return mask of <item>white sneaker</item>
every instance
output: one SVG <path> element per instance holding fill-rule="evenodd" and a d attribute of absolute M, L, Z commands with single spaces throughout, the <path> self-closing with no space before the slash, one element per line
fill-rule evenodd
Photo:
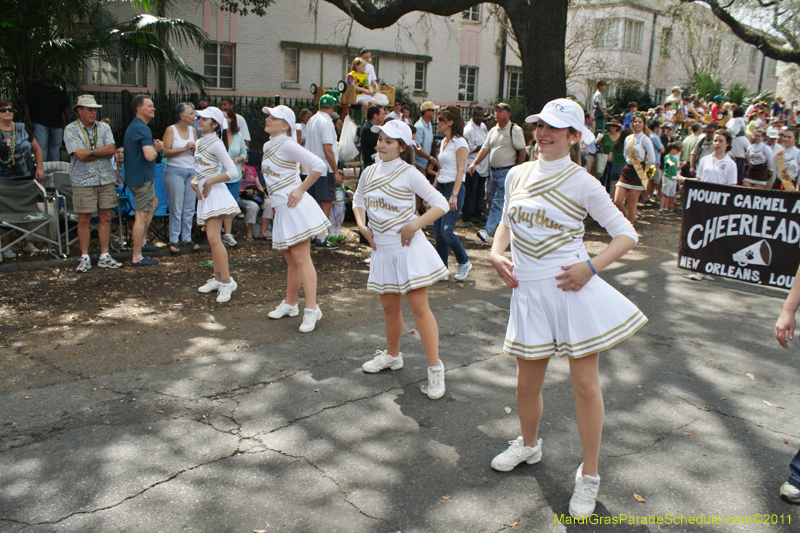
<path fill-rule="evenodd" d="M 232 277 L 230 283 L 220 283 L 216 300 L 218 303 L 222 303 L 226 302 L 230 300 L 233 292 L 237 289 L 238 285 Z"/>
<path fill-rule="evenodd" d="M 11 248 L 7 248 L 9 249 L 3 250 L 2 255 L 3 257 L 8 259 L 17 257 L 16 256 L 16 254 Z"/>
<path fill-rule="evenodd" d="M 318 305 L 315 310 L 311 310 L 305 309 L 304 312 L 303 321 L 300 327 L 299 326 L 299 331 L 304 333 L 311 332 L 315 329 L 316 324 L 322 317 L 322 313 Z"/>
<path fill-rule="evenodd" d="M 218 290 L 222 284 L 222 283 L 214 278 L 211 278 L 202 286 L 198 288 L 198 291 L 202 293 L 209 293 Z"/>
<path fill-rule="evenodd" d="M 296 317 L 299 313 L 299 309 L 297 303 L 293 306 L 286 304 L 284 299 L 274 310 L 268 313 L 268 317 L 272 319 L 279 319 L 285 316 Z"/>
<path fill-rule="evenodd" d="M 787 482 L 784 482 L 780 488 L 780 495 L 781 499 L 790 503 L 800 503 L 800 489 L 799 489 Z"/>
<path fill-rule="evenodd" d="M 429 398 L 435 400 L 441 398 L 445 393 L 445 374 L 443 364 L 440 359 L 441 370 L 434 371 L 430 366 L 427 370 L 428 379 L 427 394 Z"/>
<path fill-rule="evenodd" d="M 23 251 L 27 253 L 31 253 L 31 254 L 40 252 L 41 250 L 36 247 L 32 242 L 29 242 L 23 247 Z"/>
<path fill-rule="evenodd" d="M 457 271 L 454 277 L 455 281 L 463 281 L 467 276 L 472 267 L 471 261 L 467 261 L 466 263 L 458 265 Z"/>
<path fill-rule="evenodd" d="M 402 352 L 396 357 L 389 355 L 387 350 L 377 350 L 372 360 L 365 362 L 362 366 L 362 370 L 367 373 L 376 373 L 385 369 L 398 370 L 403 368 Z"/>
<path fill-rule="evenodd" d="M 76 272 L 80 273 L 84 273 L 92 268 L 91 260 L 87 257 L 80 257 L 79 264 L 76 269 Z"/>
<path fill-rule="evenodd" d="M 235 247 L 237 245 L 237 241 L 235 239 L 232 234 L 224 234 L 222 237 L 222 242 L 226 244 L 231 247 Z"/>
<path fill-rule="evenodd" d="M 600 477 L 584 476 L 582 473 L 583 462 L 576 471 L 575 482 L 575 486 L 573 494 L 569 504 L 569 512 L 572 517 L 578 520 L 584 520 L 593 514 L 600 481 Z"/>
<path fill-rule="evenodd" d="M 104 268 L 117 269 L 122 267 L 122 263 L 119 262 L 109 255 L 108 256 L 100 258 L 97 263 L 98 267 Z"/>
<path fill-rule="evenodd" d="M 492 468 L 499 471 L 506 472 L 513 470 L 518 465 L 524 461 L 531 465 L 537 463 L 541 460 L 542 454 L 541 448 L 542 440 L 540 437 L 535 447 L 524 446 L 523 436 L 519 436 L 516 440 L 508 441 L 510 445 L 508 449 L 495 457 L 490 464 Z"/>
<path fill-rule="evenodd" d="M 480 229 L 476 234 L 480 239 L 482 241 L 485 243 L 489 243 L 489 237 L 488 232 L 484 229 Z"/>

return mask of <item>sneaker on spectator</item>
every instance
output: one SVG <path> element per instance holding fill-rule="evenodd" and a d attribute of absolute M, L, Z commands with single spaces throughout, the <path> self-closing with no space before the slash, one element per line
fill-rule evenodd
<path fill-rule="evenodd" d="M 27 242 L 23 248 L 23 251 L 27 253 L 31 253 L 31 254 L 40 252 L 41 250 L 36 247 L 32 242 Z"/>
<path fill-rule="evenodd" d="M 295 304 L 294 306 L 286 304 L 284 299 L 274 310 L 268 313 L 268 317 L 272 319 L 279 319 L 285 316 L 296 317 L 299 313 L 298 304 Z"/>
<path fill-rule="evenodd" d="M 10 258 L 14 258 L 16 257 L 16 253 L 10 248 L 2 251 L 3 258 L 10 259 Z"/>
<path fill-rule="evenodd" d="M 486 230 L 484 229 L 480 229 L 476 234 L 479 238 L 479 239 L 485 243 L 489 243 L 489 236 Z"/>
<path fill-rule="evenodd" d="M 583 462 L 576 471 L 574 492 L 569 504 L 569 512 L 572 517 L 578 520 L 584 520 L 590 516 L 594 512 L 598 490 L 599 488 L 600 478 L 582 474 Z"/>
<path fill-rule="evenodd" d="M 237 245 L 237 241 L 235 239 L 232 234 L 224 234 L 222 237 L 222 242 L 226 244 L 231 247 L 235 247 Z"/>
<path fill-rule="evenodd" d="M 794 486 L 787 482 L 784 482 L 780 488 L 780 495 L 781 499 L 790 503 L 800 503 L 800 489 Z"/>
<path fill-rule="evenodd" d="M 467 276 L 472 267 L 471 261 L 467 261 L 466 263 L 458 265 L 457 271 L 454 277 L 455 281 L 463 281 Z"/>
<path fill-rule="evenodd" d="M 337 245 L 342 243 L 345 242 L 346 239 L 344 235 L 338 235 L 336 238 Z"/>
<path fill-rule="evenodd" d="M 212 277 L 212 278 L 207 281 L 204 285 L 198 288 L 198 291 L 202 293 L 208 293 L 219 290 L 219 289 L 222 284 L 221 282 Z"/>
<path fill-rule="evenodd" d="M 218 294 L 216 300 L 218 303 L 222 303 L 226 302 L 230 300 L 233 292 L 237 289 L 238 286 L 234 279 L 231 276 L 231 280 L 228 284 L 222 283 L 219 284 Z"/>
<path fill-rule="evenodd" d="M 300 332 L 305 333 L 310 332 L 314 330 L 317 322 L 322 318 L 322 313 L 318 305 L 314 310 L 305 309 L 304 312 L 303 321 L 299 329 Z"/>
<path fill-rule="evenodd" d="M 438 281 L 443 282 L 448 282 L 449 280 L 449 276 L 446 276 L 442 278 Z"/>
<path fill-rule="evenodd" d="M 443 364 L 440 359 L 441 369 L 434 370 L 429 366 L 427 370 L 428 382 L 426 393 L 429 398 L 435 400 L 441 398 L 445 393 L 445 374 Z"/>
<path fill-rule="evenodd" d="M 508 441 L 510 445 L 508 449 L 495 457 L 490 464 L 492 468 L 499 471 L 506 472 L 513 470 L 518 465 L 523 462 L 530 464 L 538 463 L 541 459 L 542 453 L 541 448 L 542 440 L 540 437 L 536 446 L 534 447 L 525 446 L 522 435 L 516 439 Z"/>
<path fill-rule="evenodd" d="M 75 272 L 84 273 L 91 269 L 92 267 L 91 261 L 89 257 L 81 257 L 81 258 Z"/>
<path fill-rule="evenodd" d="M 97 263 L 98 267 L 104 268 L 117 269 L 122 267 L 122 263 L 119 262 L 109 255 L 100 258 Z"/>
<path fill-rule="evenodd" d="M 339 248 L 339 245 L 331 242 L 327 240 L 322 240 L 312 239 L 312 245 L 315 250 L 335 250 Z"/>
<path fill-rule="evenodd" d="M 396 357 L 389 355 L 387 350 L 377 350 L 373 359 L 362 364 L 362 370 L 367 373 L 377 373 L 385 369 L 398 370 L 402 368 L 403 366 L 402 352 Z"/>

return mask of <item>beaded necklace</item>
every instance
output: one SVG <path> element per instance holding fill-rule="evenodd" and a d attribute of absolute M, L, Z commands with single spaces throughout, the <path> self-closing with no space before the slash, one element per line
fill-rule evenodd
<path fill-rule="evenodd" d="M 10 153 L 9 158 L 4 160 L 0 158 L 0 163 L 6 165 L 10 163 L 12 167 L 15 165 L 15 150 L 16 146 L 15 139 L 15 128 L 12 123 L 11 137 L 10 138 L 6 136 L 6 132 L 2 130 L 3 137 L 7 146 L 8 146 Z"/>

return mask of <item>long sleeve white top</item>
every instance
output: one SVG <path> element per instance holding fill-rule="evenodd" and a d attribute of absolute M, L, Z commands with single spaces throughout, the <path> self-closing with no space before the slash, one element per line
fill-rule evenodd
<path fill-rule="evenodd" d="M 265 143 L 263 150 L 262 170 L 270 198 L 272 208 L 283 206 L 287 203 L 289 194 L 301 184 L 300 173 L 300 165 L 306 166 L 309 172 L 315 171 L 325 174 L 328 166 L 318 157 L 298 144 L 295 140 L 286 135 L 280 135 Z"/>
<path fill-rule="evenodd" d="M 414 198 L 417 194 L 433 207 L 438 207 L 446 212 L 450 209 L 448 202 L 427 180 L 415 167 L 404 162 L 399 157 L 389 162 L 379 161 L 367 168 L 361 176 L 353 201 L 354 207 L 366 209 L 369 219 L 368 225 L 372 230 L 376 240 L 391 241 L 400 241 L 397 231 L 404 225 L 417 218 Z"/>
<path fill-rule="evenodd" d="M 645 168 L 656 163 L 655 151 L 652 142 L 649 137 L 643 133 L 636 134 L 634 138 L 633 149 L 638 160 L 642 162 Z M 628 146 L 629 141 L 627 137 L 625 140 L 624 156 L 627 163 L 632 164 L 627 146 Z"/>
<path fill-rule="evenodd" d="M 747 151 L 747 158 L 750 165 L 758 165 L 767 164 L 769 170 L 774 172 L 775 168 L 774 167 L 775 163 L 773 153 L 771 148 L 763 142 L 755 144 L 751 144 Z"/>
<path fill-rule="evenodd" d="M 239 177 L 239 172 L 222 141 L 216 134 L 207 134 L 197 141 L 194 155 L 197 181 L 202 185 L 203 180 L 216 176 L 224 172 L 228 175 L 229 181 L 236 181 Z"/>
<path fill-rule="evenodd" d="M 505 200 L 502 223 L 510 229 L 511 252 L 515 275 L 521 282 L 553 278 L 564 272 L 561 267 L 589 259 L 582 239 L 585 231 L 584 220 L 588 214 L 606 229 L 611 236 L 625 235 L 637 242 L 638 238 L 633 227 L 611 201 L 604 187 L 584 169 L 574 164 L 568 156 L 556 161 L 539 160 L 522 164 L 511 169 L 506 179 Z"/>

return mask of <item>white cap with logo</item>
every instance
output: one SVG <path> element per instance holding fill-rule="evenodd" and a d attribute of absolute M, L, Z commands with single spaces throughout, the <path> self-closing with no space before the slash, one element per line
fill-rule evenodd
<path fill-rule="evenodd" d="M 408 146 L 419 146 L 412 138 L 412 133 L 410 127 L 402 121 L 398 120 L 390 120 L 383 125 L 377 126 L 379 125 L 372 126 L 371 131 L 374 133 L 382 132 L 389 137 L 401 140 Z"/>
<path fill-rule="evenodd" d="M 585 118 L 583 109 L 575 102 L 566 98 L 562 98 L 551 101 L 545 105 L 542 111 L 538 114 L 531 115 L 526 118 L 526 122 L 531 123 L 542 121 L 555 128 L 564 128 L 571 127 L 580 132 L 582 136 L 581 139 L 586 145 L 591 144 L 594 140 L 594 136 L 591 131 L 584 125 Z"/>
<path fill-rule="evenodd" d="M 292 109 L 284 105 L 279 105 L 271 108 L 266 106 L 262 107 L 262 112 L 267 115 L 270 115 L 276 118 L 286 121 L 289 125 L 293 127 L 296 122 L 295 115 Z"/>
<path fill-rule="evenodd" d="M 220 125 L 220 132 L 228 128 L 228 124 L 224 114 L 219 108 L 211 106 L 203 110 L 196 111 L 196 116 L 212 119 Z"/>

